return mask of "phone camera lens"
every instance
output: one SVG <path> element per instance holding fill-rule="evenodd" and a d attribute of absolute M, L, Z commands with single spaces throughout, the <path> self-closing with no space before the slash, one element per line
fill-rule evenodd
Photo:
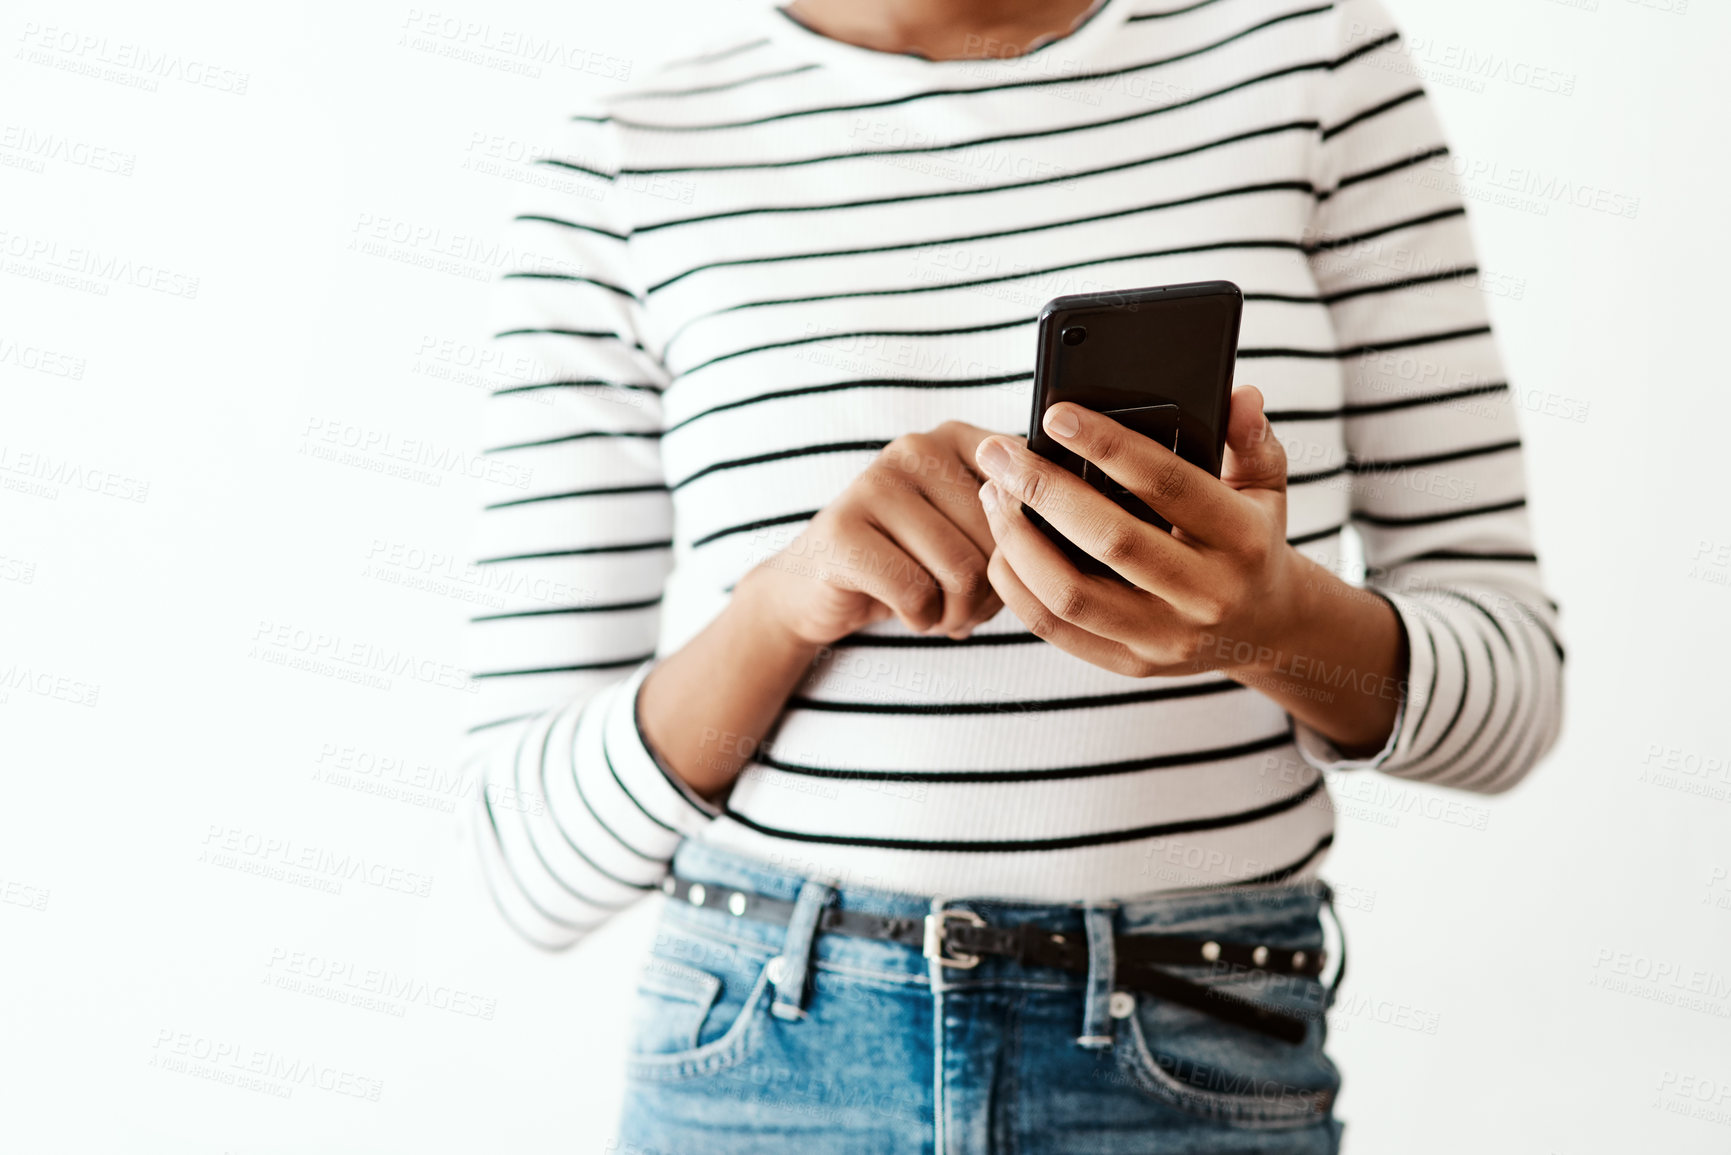
<path fill-rule="evenodd" d="M 1061 338 L 1064 344 L 1070 346 L 1079 345 L 1085 341 L 1088 332 L 1083 326 L 1069 326 L 1062 331 Z"/>

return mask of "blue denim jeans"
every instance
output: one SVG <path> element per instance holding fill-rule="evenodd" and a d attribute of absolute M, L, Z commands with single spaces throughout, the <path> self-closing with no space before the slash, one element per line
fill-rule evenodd
<path fill-rule="evenodd" d="M 934 909 L 932 898 L 830 885 L 687 841 L 675 856 L 674 872 L 714 889 L 744 889 L 799 903 L 792 925 L 781 926 L 668 899 L 638 987 L 624 1110 L 614 1151 L 622 1155 L 724 1155 L 797 1151 L 809 1155 L 1016 1153 L 1310 1155 L 1337 1151 L 1342 1127 L 1331 1110 L 1341 1076 L 1324 1052 L 1325 1012 L 1334 994 L 1321 980 L 1202 965 L 1173 972 L 1309 1018 L 1303 1043 L 1281 1041 L 1155 997 L 1111 988 L 1110 949 L 1094 951 L 1090 976 L 987 956 L 974 969 L 947 968 L 900 943 L 812 931 L 824 905 L 920 920 Z M 1030 924 L 1107 946 L 1113 934 L 1172 933 L 1313 950 L 1322 948 L 1325 887 L 1314 884 L 1253 886 L 1148 898 L 1097 908 L 945 899 L 941 907 L 972 910 L 994 925 Z"/>

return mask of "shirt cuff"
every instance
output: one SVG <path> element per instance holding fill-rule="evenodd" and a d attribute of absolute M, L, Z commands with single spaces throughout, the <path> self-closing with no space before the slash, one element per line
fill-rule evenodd
<path fill-rule="evenodd" d="M 1395 752 L 1404 720 L 1406 702 L 1404 694 L 1389 736 L 1381 751 L 1367 757 L 1354 759 L 1344 756 L 1333 743 L 1314 729 L 1294 719 L 1292 723 L 1293 738 L 1300 754 L 1308 764 L 1322 771 L 1378 769 L 1388 762 Z"/>
<path fill-rule="evenodd" d="M 1393 607 L 1404 634 L 1408 668 L 1399 680 L 1400 699 L 1387 741 L 1376 754 L 1359 758 L 1347 758 L 1326 736 L 1293 718 L 1292 735 L 1302 759 L 1321 771 L 1391 769 L 1412 760 L 1418 723 L 1424 719 L 1424 705 L 1435 690 L 1436 655 L 1431 635 L 1423 623 L 1421 604 L 1407 596 L 1365 587 Z"/>
<path fill-rule="evenodd" d="M 721 815 L 722 809 L 698 795 L 655 751 L 642 728 L 639 712 L 639 695 L 642 684 L 659 659 L 650 659 L 639 665 L 627 679 L 616 688 L 607 704 L 603 725 L 604 753 L 621 786 L 652 820 L 683 835 L 695 834 Z"/>

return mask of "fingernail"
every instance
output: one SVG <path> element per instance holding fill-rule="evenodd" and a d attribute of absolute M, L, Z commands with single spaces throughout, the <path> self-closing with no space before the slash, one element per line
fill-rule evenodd
<path fill-rule="evenodd" d="M 999 505 L 999 497 L 997 488 L 994 482 L 988 480 L 981 487 L 979 494 L 981 503 L 984 509 L 990 512 L 995 512 Z"/>
<path fill-rule="evenodd" d="M 1079 422 L 1073 411 L 1066 406 L 1052 406 L 1046 410 L 1043 420 L 1043 424 L 1048 432 L 1059 437 L 1071 437 L 1079 430 Z"/>
<path fill-rule="evenodd" d="M 1001 441 L 995 438 L 989 438 L 981 442 L 976 455 L 977 462 L 987 473 L 997 475 L 1007 472 L 1012 464 L 1011 456 Z"/>

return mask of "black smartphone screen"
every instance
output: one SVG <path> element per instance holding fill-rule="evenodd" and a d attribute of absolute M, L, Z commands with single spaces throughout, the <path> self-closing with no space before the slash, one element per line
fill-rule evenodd
<path fill-rule="evenodd" d="M 1138 517 L 1167 530 L 1171 526 L 1150 506 L 1043 432 L 1044 410 L 1060 400 L 1105 413 L 1216 476 L 1220 475 L 1242 304 L 1242 292 L 1231 282 L 1215 281 L 1054 298 L 1039 314 L 1038 347 L 1028 447 L 1079 476 Z M 1109 575 L 1112 570 L 1078 549 L 1030 509 L 1030 517 L 1086 572 Z"/>

